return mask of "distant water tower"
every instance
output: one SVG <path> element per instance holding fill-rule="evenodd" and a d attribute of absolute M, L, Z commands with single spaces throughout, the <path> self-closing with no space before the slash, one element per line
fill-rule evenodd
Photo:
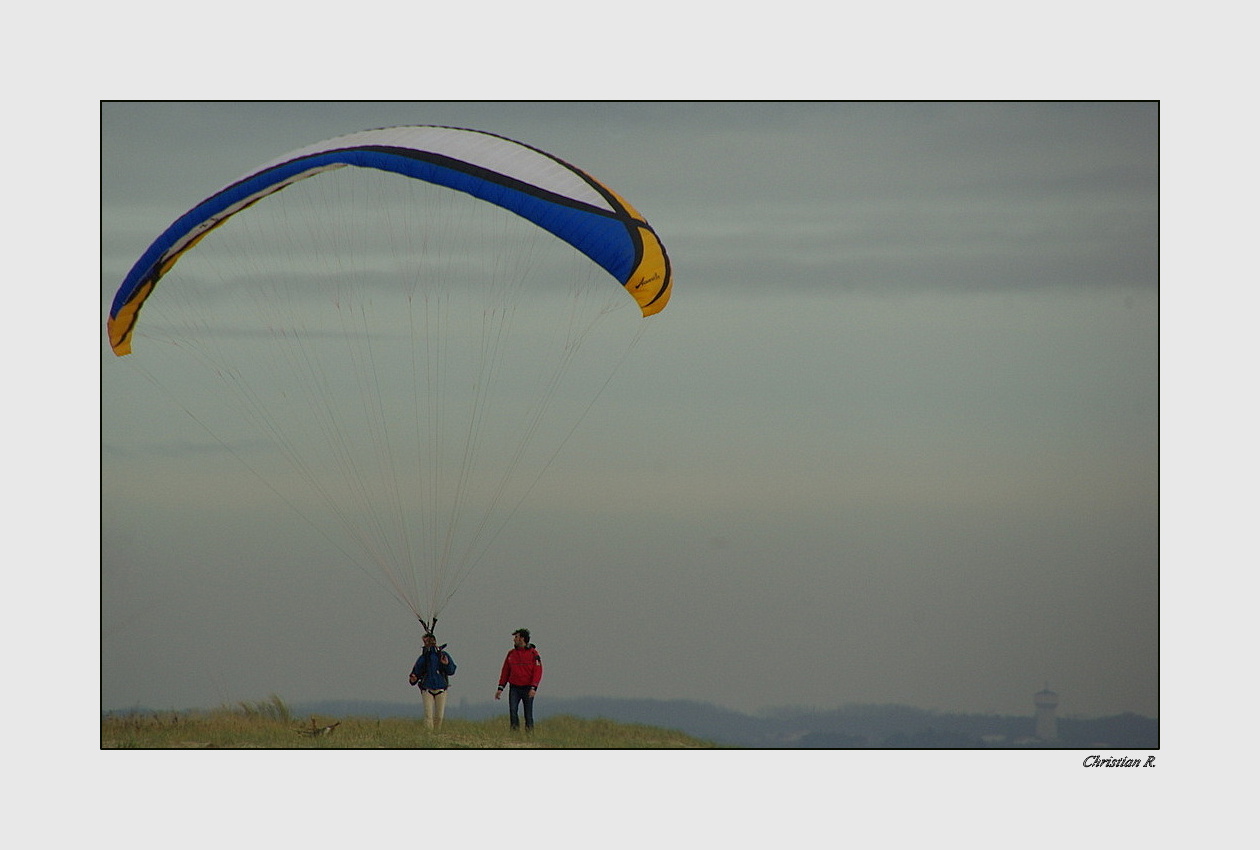
<path fill-rule="evenodd" d="M 1052 691 L 1047 687 L 1034 695 L 1035 715 L 1035 736 L 1039 739 L 1047 741 L 1055 740 L 1057 736 L 1056 711 L 1058 703 L 1058 695 Z"/>

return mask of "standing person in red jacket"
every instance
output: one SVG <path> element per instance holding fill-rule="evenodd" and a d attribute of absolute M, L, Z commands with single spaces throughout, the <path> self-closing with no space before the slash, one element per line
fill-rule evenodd
<path fill-rule="evenodd" d="M 525 726 L 527 732 L 534 729 L 533 704 L 538 685 L 541 681 L 543 670 L 541 658 L 535 646 L 531 643 L 529 630 L 521 628 L 513 633 L 514 648 L 508 652 L 502 668 L 495 699 L 500 699 L 505 685 L 510 685 L 509 696 L 509 710 L 511 729 L 518 730 L 520 725 L 518 711 L 520 704 L 524 704 Z"/>

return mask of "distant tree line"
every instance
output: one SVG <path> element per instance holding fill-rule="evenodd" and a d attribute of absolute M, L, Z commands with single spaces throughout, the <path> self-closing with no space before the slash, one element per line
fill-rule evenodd
<path fill-rule="evenodd" d="M 1034 720 L 1030 717 L 928 713 L 902 707 L 888 707 L 885 713 L 876 707 L 866 707 L 860 713 L 861 721 L 852 725 L 845 722 L 845 709 L 828 718 L 829 724 L 838 727 L 809 732 L 795 742 L 795 746 L 807 748 L 938 748 L 957 749 L 1008 748 L 1014 746 L 1035 746 L 1055 748 L 1080 748 L 1097 747 L 1151 749 L 1159 747 L 1158 720 L 1131 713 L 1096 719 L 1062 718 L 1057 721 L 1057 738 L 1052 741 L 1040 741 L 1034 738 Z"/>

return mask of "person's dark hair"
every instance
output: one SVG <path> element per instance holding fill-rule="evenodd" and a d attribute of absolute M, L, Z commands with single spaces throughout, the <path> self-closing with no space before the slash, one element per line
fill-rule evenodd
<path fill-rule="evenodd" d="M 523 628 L 514 631 L 512 635 L 520 635 L 525 643 L 530 643 L 530 630 Z"/>

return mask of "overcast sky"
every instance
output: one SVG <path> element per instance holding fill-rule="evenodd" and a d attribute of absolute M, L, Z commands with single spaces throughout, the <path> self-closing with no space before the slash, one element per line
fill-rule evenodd
<path fill-rule="evenodd" d="M 736 710 L 890 702 L 951 711 L 1031 714 L 1032 693 L 1049 685 L 1066 715 L 1159 714 L 1157 110 L 1153 104 L 262 104 L 105 104 L 102 113 L 102 313 L 131 264 L 164 227 L 199 200 L 257 164 L 310 142 L 377 125 L 442 124 L 489 130 L 549 151 L 602 178 L 644 213 L 664 240 L 676 272 L 674 296 L 584 424 L 562 488 L 583 498 L 517 518 L 449 605 L 440 634 L 460 662 L 453 703 L 489 699 L 512 629 L 530 626 L 548 667 L 541 697 L 596 696 L 707 700 Z M 284 505 L 223 504 L 208 512 L 195 494 L 225 466 L 221 457 L 183 455 L 176 466 L 136 459 L 136 445 L 171 446 L 175 416 L 149 417 L 161 395 L 105 345 L 102 328 L 102 708 L 205 708 L 277 694 L 290 701 L 332 698 L 414 700 L 404 680 L 421 634 L 412 617 L 360 571 L 335 563 Z"/>

